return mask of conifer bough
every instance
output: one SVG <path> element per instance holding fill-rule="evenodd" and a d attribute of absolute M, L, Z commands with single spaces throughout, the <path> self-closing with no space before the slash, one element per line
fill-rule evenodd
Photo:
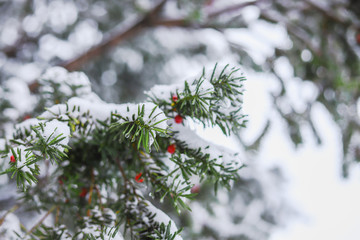
<path fill-rule="evenodd" d="M 59 67 L 48 69 L 39 80 L 41 101 L 47 108 L 39 117 L 28 119 L 16 126 L 12 137 L 5 140 L 2 152 L 2 173 L 16 179 L 18 187 L 22 192 L 17 204 L 26 206 L 32 210 L 47 211 L 42 220 L 31 228 L 15 232 L 7 231 L 8 219 L 15 216 L 11 211 L 1 215 L 0 236 L 9 239 L 158 239 L 182 239 L 174 222 L 163 212 L 150 202 L 170 202 L 179 213 L 181 209 L 190 209 L 187 202 L 195 196 L 198 190 L 194 191 L 193 176 L 198 176 L 201 181 L 212 181 L 216 190 L 218 185 L 230 188 L 231 182 L 238 177 L 238 170 L 243 166 L 235 153 L 201 139 L 187 124 L 189 120 L 201 123 L 205 127 L 218 126 L 226 136 L 245 125 L 244 116 L 241 112 L 242 84 L 244 77 L 240 70 L 227 66 L 222 68 L 216 67 L 208 73 L 204 69 L 202 73 L 193 80 L 179 84 L 154 86 L 147 94 L 149 99 L 143 103 L 112 104 L 103 102 L 91 91 L 90 82 L 84 74 L 79 72 L 70 73 Z M 44 219 L 50 215 L 54 218 L 52 226 L 43 224 Z"/>

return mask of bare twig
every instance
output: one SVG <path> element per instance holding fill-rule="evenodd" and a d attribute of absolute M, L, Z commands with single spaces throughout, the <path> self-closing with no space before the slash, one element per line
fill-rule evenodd
<path fill-rule="evenodd" d="M 104 41 L 76 58 L 62 64 L 60 65 L 70 71 L 73 71 L 78 69 L 85 63 L 102 54 L 112 48 L 116 46 L 120 43 L 139 33 L 142 30 L 152 25 L 156 17 L 160 12 L 166 1 L 167 0 L 163 0 L 155 7 L 139 21 L 135 24 L 129 28 L 124 31 L 117 34 Z"/>
<path fill-rule="evenodd" d="M 184 27 L 197 26 L 192 24 L 186 19 L 175 19 L 171 20 L 162 19 L 158 19 L 158 15 L 166 2 L 166 0 L 163 0 L 139 21 L 135 24 L 129 28 L 124 31 L 117 34 L 104 41 L 98 45 L 92 48 L 83 54 L 69 61 L 60 65 L 70 71 L 73 71 L 78 69 L 85 63 L 102 54 L 112 48 L 116 46 L 122 42 L 139 33 L 146 28 L 151 27 L 157 26 L 176 27 Z M 247 6 L 254 5 L 259 1 L 253 1 L 234 5 L 226 8 L 215 11 L 209 14 L 207 18 L 214 18 L 222 14 L 238 10 Z"/>
<path fill-rule="evenodd" d="M 293 36 L 298 39 L 306 45 L 308 49 L 310 49 L 313 53 L 317 55 L 321 55 L 321 51 L 311 42 L 308 40 L 311 38 L 307 38 L 303 35 L 306 33 L 303 33 L 301 29 L 299 27 L 284 19 L 274 18 L 275 17 L 269 15 L 268 13 L 263 10 L 262 9 L 261 15 L 263 18 L 273 22 L 283 22 L 281 23 L 285 24 L 286 30 Z"/>
<path fill-rule="evenodd" d="M 20 206 L 19 204 L 18 204 L 14 206 L 5 213 L 5 215 L 0 218 L 0 226 L 2 225 L 7 215 L 17 210 Z"/>
<path fill-rule="evenodd" d="M 200 24 L 195 24 L 184 18 L 182 19 L 159 19 L 158 16 L 161 10 L 165 4 L 167 0 L 163 0 L 140 20 L 136 23 L 124 31 L 112 36 L 101 43 L 95 46 L 79 56 L 59 65 L 70 71 L 78 70 L 82 66 L 86 63 L 103 54 L 107 51 L 134 36 L 138 34 L 142 31 L 148 28 L 157 26 L 174 27 L 186 27 L 197 28 L 212 27 L 206 24 L 198 25 Z M 218 10 L 214 11 L 208 15 L 208 19 L 214 18 L 226 13 L 238 10 L 247 6 L 254 5 L 260 2 L 261 0 L 254 1 L 238 4 Z M 39 85 L 37 81 L 35 81 L 31 83 L 30 82 L 29 87 L 31 92 L 37 92 Z"/>
<path fill-rule="evenodd" d="M 320 12 L 327 17 L 327 18 L 339 23 L 347 25 L 347 24 L 351 22 L 349 22 L 339 17 L 332 13 L 330 9 L 326 9 L 322 7 L 316 3 L 313 3 L 315 2 L 308 0 L 303 1 L 311 7 L 315 9 Z"/>
<path fill-rule="evenodd" d="M 26 234 L 27 235 L 28 235 L 38 227 L 40 226 L 45 219 L 49 216 L 52 211 L 56 209 L 56 205 L 54 205 L 40 220 L 40 221 L 31 228 Z"/>
<path fill-rule="evenodd" d="M 260 1 L 252 1 L 250 2 L 246 2 L 238 4 L 235 4 L 231 6 L 218 10 L 212 12 L 208 14 L 208 18 L 214 18 L 225 13 L 227 13 L 239 10 L 248 6 L 254 5 L 258 3 Z"/>
<path fill-rule="evenodd" d="M 94 188 L 95 183 L 93 182 L 95 182 L 94 171 L 95 170 L 91 169 L 91 183 L 90 187 L 89 194 L 88 204 L 90 205 L 92 201 L 93 190 Z M 87 216 L 90 216 L 91 214 L 91 212 L 89 208 L 87 211 Z"/>

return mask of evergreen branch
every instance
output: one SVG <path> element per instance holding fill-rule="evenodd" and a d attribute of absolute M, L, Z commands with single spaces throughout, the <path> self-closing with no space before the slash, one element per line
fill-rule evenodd
<path fill-rule="evenodd" d="M 166 91 L 169 97 L 168 99 L 164 93 L 160 98 L 156 94 L 156 86 L 151 89 L 147 94 L 152 101 L 161 108 L 164 113 L 168 116 L 172 115 L 176 112 L 183 117 L 190 117 L 199 121 L 205 125 L 219 126 L 225 135 L 228 135 L 232 132 L 236 132 L 240 127 L 244 127 L 246 122 L 244 119 L 245 115 L 241 114 L 241 107 L 242 103 L 241 96 L 243 91 L 243 87 L 242 83 L 245 79 L 238 68 L 231 68 L 227 65 L 218 71 L 216 64 L 211 75 L 205 75 L 205 68 L 200 77 L 196 78 L 193 82 L 189 82 L 185 81 L 183 87 L 177 86 L 170 86 Z M 175 102 L 171 100 L 173 95 L 178 99 Z"/>
<path fill-rule="evenodd" d="M 238 75 L 238 69 L 230 69 L 226 66 L 218 71 L 215 66 L 211 74 L 207 75 L 205 71 L 192 82 L 185 82 L 182 87 L 168 89 L 168 97 L 153 96 L 152 101 L 141 104 L 115 104 L 109 105 L 102 102 L 94 102 L 74 97 L 65 104 L 54 105 L 41 115 L 41 122 L 34 126 L 19 128 L 14 136 L 16 137 L 8 148 L 18 162 L 11 160 L 10 167 L 7 171 L 17 178 L 18 185 L 37 181 L 34 175 L 38 174 L 37 162 L 44 160 L 59 164 L 48 180 L 59 179 L 58 185 L 54 186 L 54 180 L 47 186 L 36 184 L 33 191 L 24 192 L 24 199 L 31 201 L 35 196 L 42 201 L 33 205 L 34 209 L 46 209 L 53 204 L 56 208 L 55 220 L 57 225 L 61 224 L 66 216 L 59 216 L 60 212 L 77 218 L 68 221 L 75 226 L 72 234 L 60 229 L 57 233 L 54 228 L 37 225 L 31 230 L 36 237 L 51 236 L 56 237 L 62 234 L 75 238 L 96 239 L 108 233 L 108 226 L 113 237 L 122 226 L 125 233 L 133 239 L 147 239 L 161 236 L 166 239 L 173 239 L 181 230 L 174 229 L 173 221 L 163 221 L 163 213 L 146 200 L 140 191 L 140 184 L 149 184 L 151 194 L 162 201 L 166 197 L 178 213 L 182 209 L 191 210 L 187 201 L 195 196 L 190 190 L 193 186 L 190 180 L 196 174 L 201 180 L 208 179 L 212 180 L 216 191 L 218 185 L 229 187 L 232 180 L 236 179 L 239 167 L 226 160 L 220 154 L 214 155 L 206 149 L 211 147 L 198 146 L 199 142 L 189 133 L 185 140 L 180 137 L 179 132 L 180 124 L 173 126 L 173 131 L 169 132 L 167 122 L 175 114 L 185 118 L 190 117 L 207 125 L 218 125 L 228 132 L 233 131 L 233 126 L 241 125 L 240 119 L 244 117 L 240 112 L 243 77 Z M 109 223 L 107 218 L 100 218 L 106 206 L 116 213 L 114 223 Z M 230 100 L 230 110 L 226 110 L 225 102 Z M 69 209 L 69 205 L 79 206 L 76 211 Z M 129 178 L 134 172 L 138 173 L 133 181 Z M 90 227 L 95 232 L 89 233 L 86 227 Z M 169 150 L 170 143 L 176 150 Z M 103 205 L 101 198 L 107 199 Z M 48 197 L 54 193 L 56 198 Z M 197 141 L 190 146 L 190 141 Z M 168 161 L 173 161 L 168 167 Z"/>

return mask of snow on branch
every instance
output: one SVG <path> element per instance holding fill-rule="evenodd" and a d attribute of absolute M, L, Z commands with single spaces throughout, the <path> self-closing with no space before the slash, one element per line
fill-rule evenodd
<path fill-rule="evenodd" d="M 151 203 L 149 197 L 161 203 L 166 199 L 178 213 L 183 209 L 189 210 L 188 201 L 197 195 L 190 190 L 193 186 L 191 178 L 198 176 L 201 181 L 210 180 L 214 183 L 215 190 L 220 186 L 231 188 L 231 182 L 238 177 L 238 170 L 243 166 L 238 159 L 237 154 L 205 141 L 186 126 L 186 119 L 191 118 L 205 126 L 219 126 L 226 135 L 245 125 L 241 111 L 243 74 L 236 68 L 216 67 L 210 72 L 204 71 L 193 80 L 170 86 L 156 86 L 148 92 L 149 98 L 147 102 L 116 104 L 103 102 L 91 89 L 90 83 L 85 74 L 78 72 L 70 73 L 59 67 L 49 69 L 41 78 L 40 99 L 47 108 L 38 118 L 31 118 L 17 125 L 14 129 L 13 137 L 1 142 L 1 151 L 5 164 L 0 165 L 2 174 L 8 174 L 16 178 L 18 187 L 23 190 L 22 197 L 23 201 L 37 209 L 50 209 L 46 216 L 56 212 L 54 226 L 46 226 L 40 222 L 24 233 L 34 238 L 45 238 L 49 236 L 76 238 L 130 239 L 170 239 L 181 240 L 180 233 L 173 220 Z"/>

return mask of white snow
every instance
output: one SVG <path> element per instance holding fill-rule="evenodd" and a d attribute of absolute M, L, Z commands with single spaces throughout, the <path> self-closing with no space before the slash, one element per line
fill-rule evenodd
<path fill-rule="evenodd" d="M 96 218 L 103 222 L 104 218 L 104 214 L 108 215 L 108 218 L 110 215 L 111 221 L 111 222 L 108 227 L 108 229 L 103 229 L 104 233 L 104 240 L 125 240 L 120 232 L 120 231 L 116 234 L 114 238 L 111 237 L 111 235 L 108 235 L 112 226 L 115 224 L 116 216 L 116 215 L 111 209 L 107 208 L 104 208 L 101 212 L 98 206 L 95 206 L 95 208 L 91 210 L 91 216 Z M 82 229 L 82 232 L 86 234 L 92 234 L 96 239 L 100 239 L 101 237 L 101 232 L 102 226 L 95 224 L 91 222 L 89 217 L 85 216 L 83 219 L 85 223 L 85 228 Z M 81 233 L 79 237 L 84 237 Z"/>
<path fill-rule="evenodd" d="M 49 85 L 48 81 L 55 83 L 60 85 L 58 90 L 67 96 L 72 96 L 73 92 L 72 88 L 76 88 L 74 95 L 78 96 L 85 96 L 91 93 L 91 84 L 87 76 L 82 72 L 69 72 L 65 69 L 61 67 L 54 67 L 47 69 L 45 73 L 41 76 L 39 81 L 41 85 L 40 91 L 45 92 L 51 92 L 53 88 Z"/>
<path fill-rule="evenodd" d="M 135 104 L 131 103 L 123 104 L 117 104 L 105 103 L 101 101 L 95 101 L 74 97 L 68 100 L 67 105 L 63 104 L 55 105 L 47 109 L 47 111 L 40 115 L 40 117 L 45 119 L 54 117 L 53 113 L 57 114 L 65 119 L 69 119 L 65 114 L 69 111 L 76 109 L 75 111 L 70 113 L 71 116 L 78 119 L 84 119 L 83 115 L 89 114 L 92 120 L 95 125 L 102 126 L 95 120 L 105 121 L 110 118 L 112 113 L 115 113 L 120 115 L 128 121 L 133 121 L 139 117 L 138 110 L 144 108 L 144 115 L 143 119 L 144 123 L 148 125 L 152 125 L 158 122 L 167 118 L 163 112 L 156 105 L 152 103 L 143 103 Z M 166 120 L 155 125 L 158 128 L 167 129 L 168 125 L 167 126 Z M 117 122 L 122 123 L 126 121 L 120 118 Z M 153 142 L 152 136 L 150 139 L 150 146 Z M 157 132 L 153 131 L 155 137 Z M 154 109 L 154 111 L 151 115 L 151 113 Z"/>
<path fill-rule="evenodd" d="M 57 142 L 57 148 L 61 151 L 65 150 L 64 149 L 61 145 L 67 145 L 69 141 L 70 133 L 70 129 L 67 123 L 58 121 L 59 120 L 53 120 L 45 123 L 44 131 L 43 133 L 43 137 L 48 141 L 46 142 L 51 142 L 54 138 L 60 135 L 61 135 L 60 138 L 64 137 L 66 138 L 62 139 L 58 144 Z"/>
<path fill-rule="evenodd" d="M 194 131 L 187 127 L 180 124 L 173 123 L 172 127 L 172 131 L 176 132 L 175 136 L 178 140 L 186 142 L 190 148 L 195 149 L 201 148 L 201 151 L 205 154 L 210 154 L 210 160 L 217 159 L 217 164 L 232 164 L 234 167 L 239 166 L 242 164 L 237 155 L 237 153 L 225 147 L 209 142 L 197 135 Z"/>
<path fill-rule="evenodd" d="M 0 227 L 0 237 L 1 239 L 12 240 L 17 240 L 18 238 L 18 236 L 13 232 L 21 233 L 20 224 L 20 222 L 18 218 L 15 214 L 11 213 L 9 213 L 6 217 L 4 221 Z M 4 216 L 6 212 L 7 211 L 0 211 L 0 218 Z"/>
<path fill-rule="evenodd" d="M 161 224 L 161 223 L 165 223 L 163 224 L 168 225 L 170 221 L 171 222 L 171 226 L 170 231 L 172 233 L 176 232 L 178 230 L 175 223 L 169 216 L 159 209 L 152 205 L 149 201 L 145 200 L 146 204 L 148 205 L 147 207 L 150 212 L 156 214 L 154 218 L 155 221 Z M 173 239 L 176 240 L 182 240 L 182 236 L 178 235 Z"/>
<path fill-rule="evenodd" d="M 13 120 L 19 116 L 32 111 L 34 107 L 36 102 L 36 98 L 34 96 L 30 95 L 30 92 L 26 82 L 17 78 L 14 77 L 9 79 L 5 81 L 4 88 L 8 91 L 4 91 L 4 95 L 0 98 L 3 98 L 9 101 L 12 106 L 16 111 L 17 115 L 13 115 L 14 119 Z"/>
<path fill-rule="evenodd" d="M 6 140 L 2 138 L 0 138 L 0 151 L 5 150 Z"/>

